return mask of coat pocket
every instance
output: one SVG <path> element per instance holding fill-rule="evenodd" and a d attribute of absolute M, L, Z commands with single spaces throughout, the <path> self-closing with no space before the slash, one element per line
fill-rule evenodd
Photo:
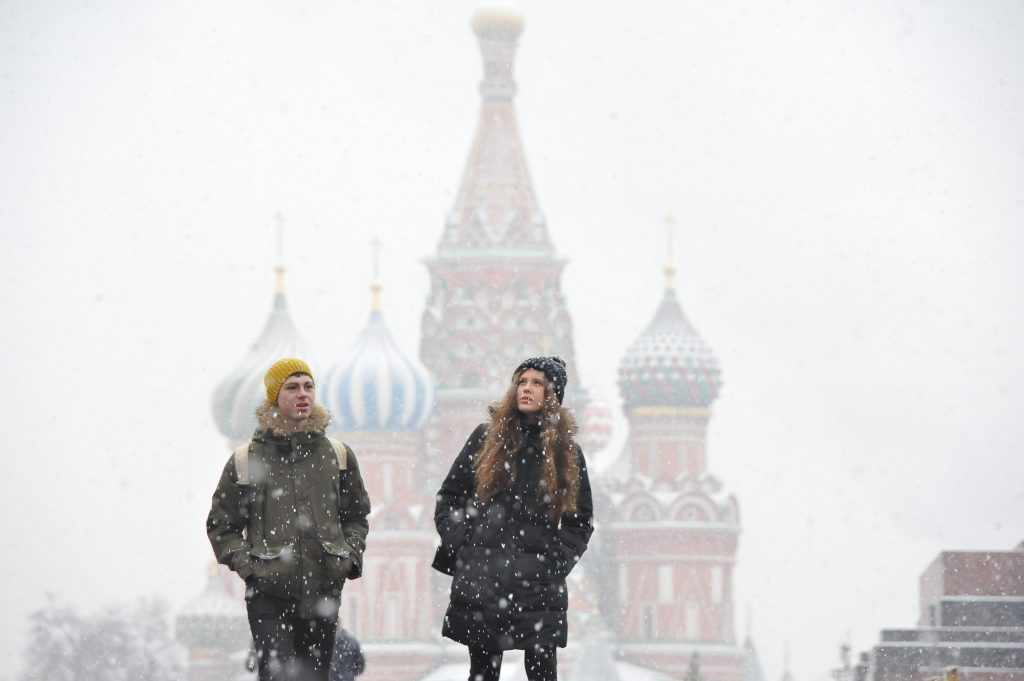
<path fill-rule="evenodd" d="M 468 546 L 462 548 L 458 554 L 458 562 L 451 588 L 450 602 L 454 605 L 476 609 L 490 609 L 508 597 L 511 580 L 511 570 L 512 558 L 508 552 L 484 547 Z M 496 607 L 506 608 L 508 605 Z"/>
<path fill-rule="evenodd" d="M 531 553 L 525 553 L 517 556 L 514 560 L 512 565 L 513 569 L 513 577 L 517 579 L 527 579 L 534 580 L 551 578 L 554 574 L 552 565 L 553 561 L 543 554 Z"/>
<path fill-rule="evenodd" d="M 296 570 L 296 558 L 293 545 L 289 544 L 271 546 L 267 545 L 259 545 L 250 549 L 249 555 L 252 560 L 252 575 L 269 593 L 274 593 L 283 589 L 289 575 Z"/>
<path fill-rule="evenodd" d="M 268 561 L 276 560 L 289 561 L 293 559 L 293 547 L 289 544 L 275 547 L 269 547 L 269 546 L 250 549 L 250 556 L 256 559 Z"/>
<path fill-rule="evenodd" d="M 346 545 L 340 542 L 324 541 L 320 541 L 325 554 L 325 559 L 327 566 L 327 571 L 333 582 L 341 584 L 347 577 L 353 562 L 352 555 L 352 550 Z"/>

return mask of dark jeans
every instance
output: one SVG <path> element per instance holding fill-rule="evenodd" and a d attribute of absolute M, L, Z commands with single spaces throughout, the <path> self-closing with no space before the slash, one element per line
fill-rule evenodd
<path fill-rule="evenodd" d="M 528 681 L 557 681 L 557 661 L 556 654 L 557 648 L 552 647 L 538 647 L 526 650 L 524 662 Z M 503 654 L 502 651 L 489 651 L 481 649 L 470 648 L 470 672 L 469 681 L 499 681 Z"/>
<path fill-rule="evenodd" d="M 248 618 L 257 654 L 260 681 L 328 681 L 337 619 L 305 619 L 297 616 L 298 603 L 262 594 L 255 593 L 247 600 Z"/>

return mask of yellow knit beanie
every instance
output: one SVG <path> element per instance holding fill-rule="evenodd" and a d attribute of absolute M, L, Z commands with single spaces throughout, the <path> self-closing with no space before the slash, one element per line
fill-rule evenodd
<path fill-rule="evenodd" d="M 267 399 L 271 404 L 276 405 L 280 389 L 288 377 L 297 374 L 305 374 L 313 377 L 312 371 L 303 360 L 296 358 L 284 358 L 275 362 L 267 371 L 264 378 Z"/>

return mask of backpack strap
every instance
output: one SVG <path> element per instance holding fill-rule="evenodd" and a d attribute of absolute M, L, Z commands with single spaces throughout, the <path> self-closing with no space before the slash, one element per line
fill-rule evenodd
<path fill-rule="evenodd" d="M 233 453 L 233 457 L 237 479 L 237 484 L 242 485 L 250 485 L 249 470 L 249 453 L 252 442 L 251 441 L 236 448 Z"/>
<path fill-rule="evenodd" d="M 328 440 L 332 446 L 337 460 L 339 470 L 342 471 L 347 470 L 347 446 L 338 439 L 327 437 Z"/>
<path fill-rule="evenodd" d="M 237 484 L 242 485 L 250 485 L 249 456 L 252 442 L 251 441 L 236 448 L 233 453 L 233 457 L 237 478 Z M 328 437 L 330 443 L 335 454 L 339 470 L 343 471 L 347 469 L 347 446 L 339 440 Z"/>

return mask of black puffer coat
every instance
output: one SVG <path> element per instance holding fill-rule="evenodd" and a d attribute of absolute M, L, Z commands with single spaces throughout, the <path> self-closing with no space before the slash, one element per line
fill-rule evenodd
<path fill-rule="evenodd" d="M 549 505 L 541 499 L 541 445 L 539 426 L 525 425 L 526 437 L 516 463 L 517 474 L 513 489 L 500 494 L 484 505 L 475 498 L 474 462 L 486 439 L 487 423 L 477 426 L 452 466 L 436 497 L 435 524 L 442 540 L 433 567 L 454 576 L 449 604 L 443 624 L 442 635 L 471 647 L 489 650 L 528 649 L 538 646 L 566 646 L 568 597 L 565 579 L 586 548 L 592 530 L 593 504 L 584 456 L 577 446 L 580 474 L 577 512 L 564 514 L 559 520 L 551 518 Z"/>

